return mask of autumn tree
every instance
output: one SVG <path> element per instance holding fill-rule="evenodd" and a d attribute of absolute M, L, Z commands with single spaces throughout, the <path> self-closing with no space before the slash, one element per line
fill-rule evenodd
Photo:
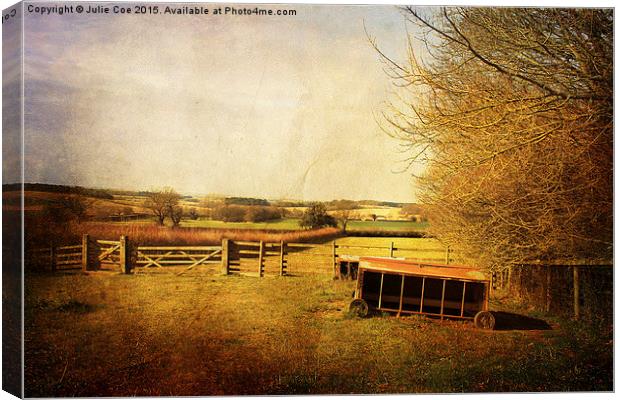
<path fill-rule="evenodd" d="M 147 198 L 144 203 L 144 207 L 149 209 L 157 219 L 158 225 L 164 225 L 165 218 L 171 214 L 176 208 L 180 199 L 180 195 L 172 188 L 166 188 L 148 193 Z M 174 225 L 174 218 L 173 223 Z"/>
<path fill-rule="evenodd" d="M 337 226 L 337 223 L 334 217 L 333 217 L 327 213 L 327 209 L 325 205 L 321 203 L 313 203 L 304 213 L 299 223 L 301 227 L 306 228 L 315 229 L 324 227 L 328 226 L 333 227 Z"/>
<path fill-rule="evenodd" d="M 489 268 L 501 267 L 511 262 L 564 258 L 610 257 L 612 252 L 613 88 L 613 11 L 597 9 L 443 8 L 429 12 L 407 6 L 402 11 L 413 27 L 406 61 L 400 62 L 385 55 L 378 44 L 371 38 L 399 92 L 383 113 L 381 127 L 408 146 L 411 156 L 407 162 L 426 164 L 425 172 L 416 178 L 420 190 L 419 197 L 429 215 L 431 232 L 444 242 L 460 249 L 467 258 Z"/>

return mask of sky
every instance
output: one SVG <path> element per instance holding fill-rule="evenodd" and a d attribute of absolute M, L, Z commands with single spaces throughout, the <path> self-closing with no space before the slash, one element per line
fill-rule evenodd
<path fill-rule="evenodd" d="M 400 173 L 407 155 L 400 152 L 399 142 L 383 133 L 375 120 L 395 91 L 378 56 L 367 40 L 364 25 L 385 53 L 399 60 L 406 56 L 407 32 L 403 16 L 394 6 L 317 6 L 296 4 L 264 7 L 274 9 L 295 9 L 297 16 L 224 16 L 83 14 L 43 15 L 24 13 L 25 150 L 25 181 L 105 188 L 145 190 L 170 186 L 183 193 L 312 200 L 349 199 L 370 199 L 415 202 L 414 182 L 410 172 Z"/>

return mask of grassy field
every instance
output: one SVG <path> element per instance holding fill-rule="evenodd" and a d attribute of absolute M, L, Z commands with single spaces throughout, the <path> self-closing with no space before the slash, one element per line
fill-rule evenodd
<path fill-rule="evenodd" d="M 399 221 L 385 221 L 381 220 L 373 221 L 352 220 L 347 225 L 347 230 L 358 231 L 373 231 L 377 230 L 396 231 L 425 231 L 429 223 L 425 222 Z"/>
<path fill-rule="evenodd" d="M 218 228 L 227 229 L 255 229 L 278 230 L 300 230 L 299 219 L 291 218 L 287 218 L 278 220 L 259 223 L 245 222 L 240 222 L 236 223 L 230 222 L 217 221 L 205 219 L 192 220 L 188 219 L 182 221 L 181 226 L 186 227 Z M 373 231 L 377 230 L 392 231 L 424 231 L 428 224 L 408 221 L 366 221 L 354 220 L 347 223 L 347 230 L 354 231 Z"/>
<path fill-rule="evenodd" d="M 337 239 L 336 243 L 343 247 L 339 250 L 339 254 L 348 254 L 362 256 L 390 256 L 389 249 L 390 243 L 394 243 L 395 249 L 416 249 L 414 250 L 396 250 L 393 255 L 396 257 L 403 257 L 409 259 L 437 259 L 437 261 L 445 260 L 445 248 L 438 240 L 431 238 L 402 238 L 398 237 L 394 238 L 388 237 L 344 237 Z M 383 249 L 371 249 L 356 247 L 353 246 L 383 247 Z M 456 256 L 453 253 L 451 257 Z"/>
<path fill-rule="evenodd" d="M 291 277 L 259 279 L 241 276 L 219 276 L 203 270 L 182 276 L 167 274 L 118 275 L 104 273 L 82 274 L 31 275 L 26 278 L 26 326 L 26 397 L 66 396 L 177 395 L 361 393 L 612 390 L 612 333 L 596 331 L 596 336 L 582 326 L 565 321 L 548 319 L 553 329 L 542 331 L 501 331 L 489 332 L 473 329 L 470 323 L 381 315 L 365 319 L 352 317 L 346 312 L 354 283 L 334 280 L 326 273 L 300 274 Z M 494 308 L 508 307 L 494 303 Z"/>
<path fill-rule="evenodd" d="M 192 219 L 186 219 L 181 222 L 182 227 L 208 228 L 229 229 L 250 229 L 273 230 L 297 230 L 301 229 L 299 225 L 298 219 L 285 219 L 263 222 L 227 222 L 204 219 L 190 220 Z"/>

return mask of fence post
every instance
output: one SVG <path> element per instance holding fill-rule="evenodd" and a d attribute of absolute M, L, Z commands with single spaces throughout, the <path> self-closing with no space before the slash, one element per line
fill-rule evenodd
<path fill-rule="evenodd" d="M 222 275 L 228 275 L 229 273 L 229 239 L 223 238 L 222 240 L 221 261 L 221 271 Z"/>
<path fill-rule="evenodd" d="M 337 264 L 336 260 L 337 256 L 336 252 L 337 252 L 336 240 L 333 240 L 332 245 L 332 264 L 334 276 L 337 276 Z"/>
<path fill-rule="evenodd" d="M 450 264 L 450 246 L 447 246 L 446 249 L 446 258 L 445 262 L 447 266 L 448 265 Z"/>
<path fill-rule="evenodd" d="M 580 291 L 579 284 L 579 271 L 578 266 L 573 266 L 573 286 L 574 308 L 574 316 L 577 320 L 580 316 L 580 312 L 579 295 Z"/>
<path fill-rule="evenodd" d="M 121 235 L 119 241 L 120 245 L 119 252 L 119 264 L 121 272 L 125 274 L 129 274 L 130 270 L 128 261 L 127 256 L 128 251 L 127 250 L 127 238 L 125 235 Z"/>
<path fill-rule="evenodd" d="M 394 257 L 394 243 L 393 240 L 390 244 L 390 252 L 389 257 L 392 258 Z"/>
<path fill-rule="evenodd" d="M 259 277 L 263 277 L 263 272 L 264 252 L 264 242 L 261 240 L 259 244 L 259 252 L 258 269 Z"/>
<path fill-rule="evenodd" d="M 283 240 L 280 243 L 280 276 L 284 276 L 286 274 L 285 267 L 286 269 L 285 263 L 285 259 L 286 249 L 285 251 L 286 244 Z"/>
<path fill-rule="evenodd" d="M 89 235 L 87 234 L 83 234 L 82 239 L 82 271 L 85 272 L 88 270 L 88 259 L 89 253 L 88 249 Z"/>
<path fill-rule="evenodd" d="M 53 242 L 50 242 L 50 263 L 51 271 L 54 272 L 57 270 L 56 255 L 56 250 Z"/>

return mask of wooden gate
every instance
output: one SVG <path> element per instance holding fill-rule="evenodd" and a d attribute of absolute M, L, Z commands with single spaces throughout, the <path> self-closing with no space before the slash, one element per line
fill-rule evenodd
<path fill-rule="evenodd" d="M 287 271 L 288 263 L 287 258 L 288 252 L 287 243 L 282 242 L 276 243 L 270 243 L 262 241 L 257 242 L 243 241 L 230 241 L 228 245 L 228 264 L 225 274 L 242 274 L 255 275 L 259 277 L 264 277 L 267 268 L 273 274 L 282 276 L 287 275 Z M 242 266 L 242 260 L 245 261 Z"/>
<path fill-rule="evenodd" d="M 176 267 L 181 266 L 186 267 L 179 275 L 200 265 L 221 264 L 222 246 L 141 246 L 137 248 L 137 254 L 136 267 L 143 268 L 151 268 Z"/>
<path fill-rule="evenodd" d="M 117 270 L 121 269 L 121 241 L 96 240 L 98 251 L 97 257 L 100 269 L 107 270 Z"/>

